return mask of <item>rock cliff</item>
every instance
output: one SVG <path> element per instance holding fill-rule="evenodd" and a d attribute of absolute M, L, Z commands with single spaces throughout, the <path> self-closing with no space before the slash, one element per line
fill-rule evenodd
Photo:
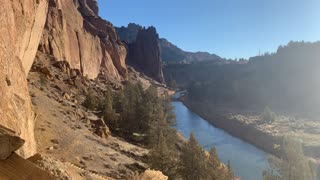
<path fill-rule="evenodd" d="M 0 94 L 1 98 L 0 109 L 0 124 L 14 131 L 20 137 L 26 141 L 25 145 L 21 148 L 20 153 L 23 157 L 28 157 L 32 155 L 36 152 L 36 145 L 34 141 L 34 121 L 35 117 L 32 110 L 26 78 L 30 70 L 38 50 L 50 56 L 59 61 L 68 61 L 72 69 L 79 69 L 82 74 L 91 78 L 96 78 L 99 73 L 107 77 L 119 80 L 127 78 L 127 70 L 125 62 L 127 52 L 125 46 L 119 41 L 115 30 L 112 24 L 102 19 L 98 15 L 98 8 L 95 0 L 76 0 L 72 1 L 58 0 L 13 0 L 2 3 L 0 10 L 0 22 L 1 26 L 0 31 L 2 35 L 0 38 L 0 78 Z"/>
<path fill-rule="evenodd" d="M 128 61 L 135 66 L 137 66 L 142 72 L 160 82 L 164 82 L 163 74 L 162 69 L 162 62 L 160 45 L 159 40 L 159 36 L 156 30 L 153 26 L 148 28 L 144 28 L 139 30 L 135 42 L 131 44 L 129 44 L 129 56 Z"/>
<path fill-rule="evenodd" d="M 50 0 L 48 14 L 44 32 L 39 48 L 39 50 L 46 54 L 52 55 L 57 61 L 68 61 L 71 67 L 72 68 L 81 70 L 82 75 L 87 76 L 90 78 L 96 78 L 100 72 L 106 76 L 118 80 L 127 78 L 127 70 L 125 62 L 127 52 L 125 47 L 118 39 L 115 29 L 111 23 L 102 19 L 98 15 L 98 11 L 97 2 L 94 0 L 76 0 L 72 1 L 60 0 Z"/>
<path fill-rule="evenodd" d="M 223 60 L 222 58 L 214 54 L 211 54 L 207 52 L 191 52 L 185 51 L 181 49 L 175 45 L 164 38 L 160 38 L 161 56 L 161 57 L 164 62 L 177 63 L 185 62 L 186 63 L 194 62 L 209 61 L 213 61 L 217 62 Z M 120 27 L 116 27 L 117 32 L 122 41 L 129 44 L 135 42 L 138 33 L 143 27 L 138 24 L 133 23 L 129 23 L 127 27 L 124 26 Z"/>
<path fill-rule="evenodd" d="M 36 150 L 36 145 L 34 139 L 34 114 L 31 108 L 31 103 L 28 90 L 26 76 L 33 62 L 42 33 L 43 27 L 45 23 L 47 12 L 48 2 L 45 0 L 14 0 L 10 1 L 3 1 L 0 7 L 0 22 L 1 26 L 0 31 L 1 34 L 0 39 L 0 95 L 1 99 L 0 106 L 0 124 L 16 132 L 18 136 L 26 140 L 25 144 L 19 153 L 25 157 L 31 156 Z"/>

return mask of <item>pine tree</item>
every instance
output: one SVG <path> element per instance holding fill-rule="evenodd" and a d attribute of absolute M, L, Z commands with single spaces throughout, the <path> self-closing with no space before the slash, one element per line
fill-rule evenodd
<path fill-rule="evenodd" d="M 115 113 L 113 109 L 113 102 L 112 93 L 110 89 L 108 88 L 105 94 L 105 98 L 103 102 L 102 109 L 104 119 L 105 123 L 113 128 L 117 128 L 118 125 L 117 124 L 115 117 Z"/>
<path fill-rule="evenodd" d="M 166 115 L 166 117 L 168 121 L 171 125 L 175 125 L 176 123 L 176 116 L 174 112 L 173 111 L 174 108 L 173 107 L 171 104 L 171 100 L 169 95 L 167 94 L 165 94 L 163 102 L 164 102 L 164 111 Z"/>
<path fill-rule="evenodd" d="M 114 109 L 116 113 L 120 113 L 122 112 L 124 108 L 123 106 L 124 98 L 124 94 L 123 90 L 120 90 L 119 92 L 114 95 L 116 96 L 113 96 L 113 109 Z"/>
<path fill-rule="evenodd" d="M 220 165 L 221 166 L 220 160 L 219 159 L 215 148 L 213 147 L 212 147 L 209 152 L 209 156 L 207 160 L 207 170 L 206 168 L 207 173 L 206 173 L 208 177 L 207 179 L 217 179 L 223 175 L 223 172 L 219 172 L 221 171 Z"/>
<path fill-rule="evenodd" d="M 190 133 L 190 138 L 187 144 L 183 147 L 181 156 L 180 161 L 181 165 L 180 166 L 180 172 L 182 177 L 187 180 L 196 180 L 205 179 L 206 174 L 205 156 L 204 151 L 200 145 L 198 143 L 193 134 L 194 133 Z"/>
<path fill-rule="evenodd" d="M 141 96 L 141 92 L 139 90 L 134 84 L 130 83 L 129 83 L 125 86 L 124 91 L 124 98 L 122 98 L 122 110 L 120 114 L 121 114 L 121 126 L 123 129 L 125 131 L 129 133 L 130 132 L 135 132 L 136 130 L 137 109 L 137 105 L 139 104 Z"/>
<path fill-rule="evenodd" d="M 159 137 L 157 145 L 152 149 L 150 153 L 150 157 L 149 162 L 152 169 L 160 170 L 161 171 L 168 176 L 169 176 L 170 179 L 174 179 L 174 178 L 176 175 L 177 162 L 175 159 L 175 153 L 171 150 L 173 149 L 170 150 L 167 145 L 167 142 L 161 130 L 159 133 Z"/>
<path fill-rule="evenodd" d="M 232 170 L 230 161 L 228 159 L 227 168 L 227 175 L 226 173 L 227 180 L 232 180 L 234 177 L 233 171 Z"/>

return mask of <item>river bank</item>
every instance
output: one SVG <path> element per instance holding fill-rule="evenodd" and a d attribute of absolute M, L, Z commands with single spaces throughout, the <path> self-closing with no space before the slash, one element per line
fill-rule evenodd
<path fill-rule="evenodd" d="M 201 146 L 208 151 L 211 147 L 215 147 L 220 161 L 227 165 L 229 161 L 235 175 L 241 179 L 250 180 L 263 180 L 262 175 L 264 170 L 268 169 L 268 159 L 269 155 L 263 151 L 244 141 L 236 137 L 231 135 L 223 130 L 214 126 L 193 112 L 180 101 L 173 101 L 172 105 L 174 108 L 174 112 L 176 116 L 176 125 L 173 126 L 176 130 L 186 138 L 189 138 L 190 133 L 193 133 Z"/>
<path fill-rule="evenodd" d="M 313 134 L 309 133 L 305 130 L 298 129 L 295 124 L 291 125 L 283 116 L 277 123 L 272 124 L 268 124 L 261 122 L 260 114 L 256 113 L 248 112 L 233 112 L 225 110 L 218 110 L 208 106 L 203 103 L 191 101 L 184 96 L 179 99 L 184 103 L 184 105 L 215 126 L 224 130 L 232 135 L 241 139 L 251 144 L 264 151 L 277 156 L 281 155 L 278 147 L 281 143 L 284 136 L 288 134 L 288 132 L 292 132 L 290 135 L 298 138 L 303 140 L 305 153 L 308 156 L 319 160 L 320 154 L 320 147 L 317 139 L 319 139 L 319 134 Z"/>

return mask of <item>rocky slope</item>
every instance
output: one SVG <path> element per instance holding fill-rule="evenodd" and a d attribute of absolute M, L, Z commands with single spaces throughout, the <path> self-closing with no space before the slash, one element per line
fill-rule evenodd
<path fill-rule="evenodd" d="M 78 0 L 74 1 L 56 0 L 50 0 L 48 14 L 45 28 L 39 49 L 42 52 L 53 56 L 57 61 L 68 61 L 71 67 L 72 68 L 80 70 L 81 74 L 90 78 L 96 78 L 101 71 L 107 78 L 112 78 L 118 80 L 127 78 L 127 71 L 125 61 L 127 52 L 125 47 L 118 39 L 115 29 L 111 23 L 98 17 L 98 11 L 97 2 L 94 0 Z"/>
<path fill-rule="evenodd" d="M 141 173 L 149 167 L 145 162 L 149 150 L 129 143 L 120 138 L 113 136 L 100 116 L 101 112 L 87 110 L 82 104 L 89 90 L 99 97 L 104 97 L 105 91 L 109 88 L 116 90 L 122 88 L 122 83 L 111 80 L 107 80 L 101 76 L 94 80 L 79 76 L 73 76 L 65 67 L 68 62 L 57 62 L 47 55 L 39 52 L 29 74 L 28 78 L 30 93 L 36 115 L 35 132 L 35 137 L 40 155 L 38 155 L 29 159 L 34 162 L 44 169 L 59 177 L 64 176 L 71 177 L 65 179 L 126 179 L 137 174 L 136 172 Z M 152 81 L 146 79 L 129 68 L 129 78 L 131 82 L 138 81 L 142 78 L 148 83 L 141 82 L 147 87 L 151 86 Z M 137 179 L 148 179 L 142 175 Z M 166 177 L 160 174 L 156 177 L 164 178 Z"/>
<path fill-rule="evenodd" d="M 128 61 L 133 65 L 137 67 L 143 72 L 150 77 L 160 82 L 164 82 L 164 79 L 162 69 L 162 63 L 160 45 L 159 40 L 159 36 L 157 33 L 156 29 L 154 27 L 150 27 L 146 29 L 144 28 L 139 30 L 138 35 L 137 33 L 136 41 L 133 43 L 129 44 L 129 54 Z"/>

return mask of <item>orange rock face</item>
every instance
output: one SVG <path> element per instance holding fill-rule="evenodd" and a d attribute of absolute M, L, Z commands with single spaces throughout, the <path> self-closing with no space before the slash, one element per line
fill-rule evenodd
<path fill-rule="evenodd" d="M 117 80 L 127 79 L 127 70 L 125 61 L 127 52 L 125 46 L 119 41 L 114 28 L 112 24 L 98 17 L 98 8 L 95 0 L 12 0 L 3 2 L 0 7 L 0 48 L 0 95 L 1 99 L 0 104 L 0 124 L 16 132 L 20 137 L 26 141 L 24 146 L 20 150 L 20 154 L 25 157 L 33 155 L 36 151 L 36 144 L 34 138 L 34 121 L 35 117 L 31 105 L 26 77 L 33 63 L 34 59 L 39 47 L 41 51 L 54 57 L 58 60 L 67 60 L 70 64 L 71 68 L 80 69 L 82 74 L 91 78 L 95 78 L 99 73 Z"/>
<path fill-rule="evenodd" d="M 70 63 L 71 68 L 80 69 L 82 74 L 91 78 L 96 78 L 101 71 L 106 76 L 119 80 L 127 77 L 127 70 L 125 62 L 127 52 L 125 47 L 119 40 L 112 24 L 98 17 L 98 8 L 95 0 L 78 0 L 74 1 L 58 0 L 49 0 L 49 10 L 44 33 L 39 49 L 44 53 L 52 55 L 58 60 L 63 60 Z"/>
<path fill-rule="evenodd" d="M 0 62 L 0 95 L 1 99 L 0 104 L 0 124 L 16 132 L 20 137 L 26 141 L 25 145 L 21 148 L 19 153 L 24 157 L 28 157 L 32 155 L 36 152 L 36 144 L 34 138 L 34 115 L 31 108 L 31 102 L 27 86 L 26 74 L 27 74 L 33 62 L 41 36 L 47 13 L 48 3 L 46 0 L 13 0 L 2 2 L 0 8 Z"/>

